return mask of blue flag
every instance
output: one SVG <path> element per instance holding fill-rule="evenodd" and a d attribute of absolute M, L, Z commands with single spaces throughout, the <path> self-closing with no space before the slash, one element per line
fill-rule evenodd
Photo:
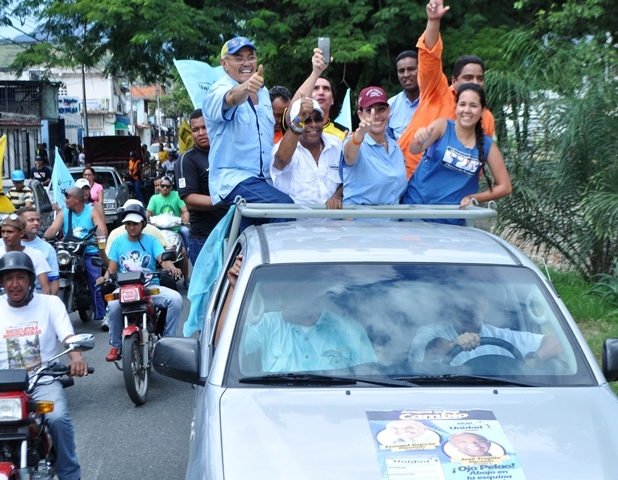
<path fill-rule="evenodd" d="M 222 66 L 214 67 L 204 62 L 192 60 L 178 60 L 174 59 L 174 63 L 177 69 L 185 87 L 193 103 L 195 108 L 202 108 L 202 104 L 206 94 L 212 84 L 224 76 L 224 71 Z"/>
<path fill-rule="evenodd" d="M 343 126 L 350 131 L 352 130 L 352 120 L 351 105 L 350 96 L 351 90 L 348 88 L 338 117 L 335 120 L 335 122 Z"/>
<path fill-rule="evenodd" d="M 193 269 L 191 281 L 187 296 L 191 303 L 189 315 L 183 327 L 183 334 L 188 338 L 196 331 L 203 329 L 208 302 L 213 289 L 223 267 L 223 257 L 226 245 L 226 240 L 232 221 L 236 207 L 232 205 L 225 217 L 220 220 L 208 237 L 197 258 Z"/>
<path fill-rule="evenodd" d="M 55 149 L 55 159 L 52 174 L 51 182 L 54 199 L 54 202 L 57 203 L 60 208 L 65 208 L 65 200 L 64 191 L 69 188 L 75 185 L 75 181 L 59 154 L 59 150 Z"/>

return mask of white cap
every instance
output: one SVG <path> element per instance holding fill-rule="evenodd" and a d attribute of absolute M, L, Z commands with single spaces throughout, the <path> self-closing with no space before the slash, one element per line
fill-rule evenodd
<path fill-rule="evenodd" d="M 79 188 L 87 187 L 91 189 L 90 184 L 87 179 L 81 178 L 75 182 L 75 186 Z"/>
<path fill-rule="evenodd" d="M 122 221 L 122 223 L 131 222 L 136 223 L 140 223 L 144 221 L 145 221 L 143 217 L 138 214 L 134 213 L 130 213 L 126 215 Z"/>
<path fill-rule="evenodd" d="M 290 119 L 293 120 L 297 117 L 300 111 L 300 107 L 302 100 L 303 99 L 299 99 L 294 102 L 290 108 Z M 316 99 L 311 99 L 313 102 L 313 110 L 319 112 L 322 116 L 324 113 Z"/>

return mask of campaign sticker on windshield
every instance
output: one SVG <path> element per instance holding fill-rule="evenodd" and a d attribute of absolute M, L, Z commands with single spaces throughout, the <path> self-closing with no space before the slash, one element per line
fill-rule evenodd
<path fill-rule="evenodd" d="M 366 412 L 377 453 L 383 479 L 411 480 L 419 478 L 426 480 L 484 480 L 496 478 L 506 478 L 514 480 L 526 480 L 521 466 L 501 426 L 492 411 L 483 410 L 390 410 L 388 411 L 370 411 Z"/>

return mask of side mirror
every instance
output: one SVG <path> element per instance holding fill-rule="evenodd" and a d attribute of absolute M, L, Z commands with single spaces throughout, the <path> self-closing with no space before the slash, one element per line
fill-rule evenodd
<path fill-rule="evenodd" d="M 618 380 L 618 339 L 616 338 L 605 340 L 602 353 L 602 371 L 607 381 L 612 382 Z"/>
<path fill-rule="evenodd" d="M 50 204 L 45 204 L 40 206 L 40 213 L 47 213 L 52 211 L 52 205 Z"/>
<path fill-rule="evenodd" d="M 194 338 L 172 337 L 164 337 L 157 342 L 153 355 L 153 364 L 156 371 L 165 376 L 188 383 L 205 386 L 205 379 L 200 378 L 200 347 L 199 340 Z"/>
<path fill-rule="evenodd" d="M 176 253 L 172 251 L 165 251 L 161 256 L 161 261 L 174 261 L 176 258 Z"/>
<path fill-rule="evenodd" d="M 105 266 L 103 260 L 99 257 L 97 257 L 95 256 L 91 258 L 91 261 L 94 266 L 101 268 Z"/>
<path fill-rule="evenodd" d="M 65 348 L 70 349 L 78 352 L 87 351 L 93 349 L 95 345 L 95 339 L 94 335 L 90 334 L 79 334 L 68 338 L 64 344 Z"/>

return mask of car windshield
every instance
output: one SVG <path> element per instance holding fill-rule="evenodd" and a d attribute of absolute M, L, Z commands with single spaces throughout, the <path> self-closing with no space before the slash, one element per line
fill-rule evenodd
<path fill-rule="evenodd" d="M 367 379 L 397 379 L 415 383 L 443 382 L 453 384 L 481 379 L 490 380 L 500 379 L 528 385 L 591 385 L 594 380 L 569 326 L 552 297 L 533 271 L 527 268 L 484 265 L 405 264 L 397 265 L 369 264 L 295 264 L 262 266 L 254 270 L 245 294 L 234 341 L 229 380 L 243 384 L 267 376 L 301 373 Z"/>
<path fill-rule="evenodd" d="M 113 173 L 109 171 L 99 171 L 95 173 L 95 182 L 101 184 L 105 190 L 109 189 L 116 190 L 116 182 L 115 184 Z M 83 177 L 82 172 L 71 172 L 72 175 L 75 181 Z"/>

